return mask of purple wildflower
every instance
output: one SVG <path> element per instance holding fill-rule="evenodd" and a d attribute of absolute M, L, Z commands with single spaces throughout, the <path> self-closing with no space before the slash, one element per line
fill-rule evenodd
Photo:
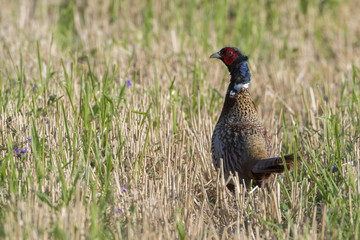
<path fill-rule="evenodd" d="M 335 164 L 334 164 L 331 170 L 329 168 L 327 172 L 330 174 L 331 173 L 338 171 L 338 169 Z"/>
<path fill-rule="evenodd" d="M 117 212 L 117 213 L 121 213 L 121 211 L 118 207 Z"/>
<path fill-rule="evenodd" d="M 35 91 L 37 89 L 37 85 L 35 84 L 34 83 L 33 90 Z"/>
<path fill-rule="evenodd" d="M 13 153 L 19 153 L 21 151 L 18 149 L 14 149 Z"/>
<path fill-rule="evenodd" d="M 132 86 L 131 79 L 129 78 L 126 83 L 126 87 L 128 87 Z"/>
<path fill-rule="evenodd" d="M 123 187 L 122 192 L 122 193 L 126 192 L 126 187 Z"/>
<path fill-rule="evenodd" d="M 24 149 L 20 151 L 21 154 L 25 154 L 27 150 L 26 147 Z"/>
<path fill-rule="evenodd" d="M 31 144 L 32 139 L 30 137 L 28 138 L 27 139 Z"/>

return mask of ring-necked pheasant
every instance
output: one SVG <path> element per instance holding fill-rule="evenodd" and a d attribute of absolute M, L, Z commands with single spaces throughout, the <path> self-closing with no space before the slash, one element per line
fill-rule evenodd
<path fill-rule="evenodd" d="M 274 157 L 270 158 L 271 152 L 271 144 L 266 130 L 258 117 L 256 108 L 252 100 L 248 89 L 251 76 L 247 62 L 248 58 L 236 48 L 232 47 L 226 47 L 211 55 L 210 58 L 216 58 L 222 60 L 229 70 L 231 77 L 230 83 L 227 90 L 222 111 L 213 133 L 212 140 L 212 156 L 215 167 L 219 169 L 221 158 L 223 161 L 224 177 L 227 181 L 231 171 L 234 175 L 237 171 L 239 178 L 241 184 L 244 181 L 248 187 L 252 179 L 254 185 L 260 186 L 275 173 L 282 173 L 285 169 L 283 161 L 281 157 Z M 288 169 L 292 169 L 294 158 L 293 154 L 289 154 L 284 156 L 285 161 Z M 227 186 L 230 190 L 234 190 L 234 184 L 230 182 Z"/>

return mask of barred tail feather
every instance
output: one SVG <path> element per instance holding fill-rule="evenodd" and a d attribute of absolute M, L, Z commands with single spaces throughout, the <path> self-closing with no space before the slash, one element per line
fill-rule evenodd
<path fill-rule="evenodd" d="M 285 168 L 284 163 L 281 157 L 275 157 L 271 158 L 266 158 L 259 160 L 255 166 L 254 166 L 252 170 L 253 174 L 258 174 L 277 173 L 281 173 L 285 171 Z M 290 170 L 293 168 L 294 160 L 294 155 L 292 154 L 288 154 L 284 156 L 285 162 L 288 170 Z"/>

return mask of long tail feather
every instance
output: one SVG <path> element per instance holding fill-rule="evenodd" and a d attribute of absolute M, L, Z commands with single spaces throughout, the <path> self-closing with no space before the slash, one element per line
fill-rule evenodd
<path fill-rule="evenodd" d="M 253 167 L 252 172 L 255 174 L 277 173 L 281 173 L 285 171 L 285 167 L 283 161 L 281 157 L 275 157 L 271 158 L 268 158 L 262 159 Z M 284 157 L 286 164 L 288 170 L 291 170 L 293 168 L 294 160 L 294 156 L 293 154 L 289 154 L 284 156 Z"/>

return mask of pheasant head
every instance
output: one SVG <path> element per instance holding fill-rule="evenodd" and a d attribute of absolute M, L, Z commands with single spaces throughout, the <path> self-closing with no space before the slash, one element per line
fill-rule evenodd
<path fill-rule="evenodd" d="M 230 73 L 231 77 L 229 88 L 228 90 L 237 92 L 242 88 L 248 88 L 249 82 L 250 82 L 251 74 L 248 65 L 248 57 L 246 56 L 235 47 L 224 47 L 219 51 L 211 55 L 210 58 L 216 58 L 222 60 L 227 67 Z"/>

